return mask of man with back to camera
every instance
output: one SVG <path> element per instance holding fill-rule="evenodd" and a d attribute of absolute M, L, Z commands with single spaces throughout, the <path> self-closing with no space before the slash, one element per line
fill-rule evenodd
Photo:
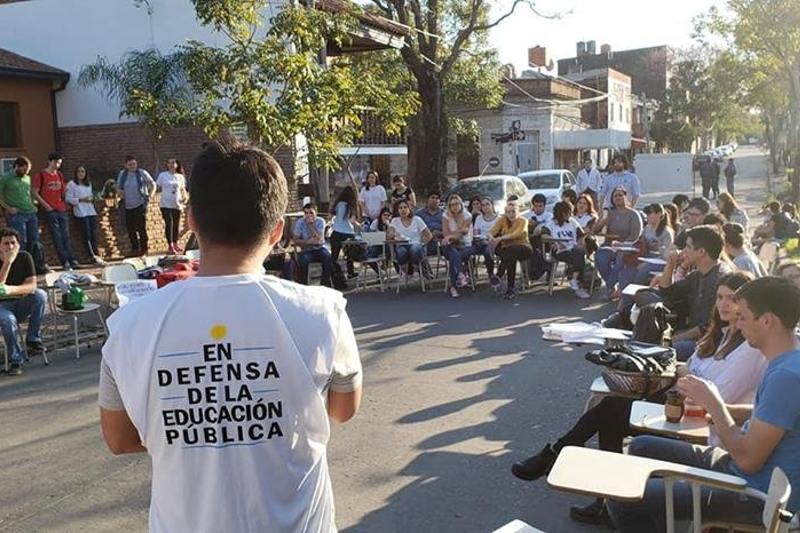
<path fill-rule="evenodd" d="M 333 497 L 325 452 L 330 435 L 329 417 L 343 423 L 356 413 L 361 399 L 361 363 L 342 295 L 325 287 L 307 287 L 260 274 L 261 265 L 283 233 L 283 216 L 287 203 L 287 184 L 276 161 L 260 149 L 210 143 L 194 162 L 188 223 L 200 242 L 203 256 L 197 277 L 168 286 L 115 312 L 109 320 L 110 337 L 103 349 L 99 400 L 103 437 L 114 454 L 147 452 L 152 458 L 152 485 L 149 527 L 151 532 L 335 531 Z M 132 328 L 159 334 L 130 336 Z"/>

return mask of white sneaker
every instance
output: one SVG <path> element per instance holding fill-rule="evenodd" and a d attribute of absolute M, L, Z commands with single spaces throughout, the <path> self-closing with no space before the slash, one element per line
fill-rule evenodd
<path fill-rule="evenodd" d="M 575 279 L 571 279 L 569 282 L 569 285 L 572 290 L 576 292 L 582 288 L 579 282 Z"/>
<path fill-rule="evenodd" d="M 451 298 L 459 298 L 460 294 L 459 296 L 458 290 L 455 287 L 451 286 L 449 290 L 449 291 Z"/>
<path fill-rule="evenodd" d="M 575 290 L 575 294 L 578 298 L 583 299 L 587 299 L 591 298 L 591 296 L 586 290 L 582 288 L 577 288 L 579 289 Z"/>
<path fill-rule="evenodd" d="M 456 285 L 459 288 L 466 286 L 466 277 L 464 273 L 463 272 L 459 272 L 457 276 Z"/>

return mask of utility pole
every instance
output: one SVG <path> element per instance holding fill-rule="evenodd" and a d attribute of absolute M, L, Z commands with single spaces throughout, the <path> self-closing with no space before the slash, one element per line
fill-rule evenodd
<path fill-rule="evenodd" d="M 644 107 L 644 118 L 643 116 L 644 123 L 646 146 L 646 153 L 652 153 L 651 144 L 650 131 L 651 127 L 650 120 L 650 106 L 645 91 L 641 95 Z"/>

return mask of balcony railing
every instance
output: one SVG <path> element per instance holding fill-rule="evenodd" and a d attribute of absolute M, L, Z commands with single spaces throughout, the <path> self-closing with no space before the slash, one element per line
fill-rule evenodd
<path fill-rule="evenodd" d="M 362 136 L 354 140 L 353 145 L 359 146 L 380 145 L 397 145 L 404 146 L 406 142 L 405 128 L 399 135 L 388 135 L 385 130 L 382 122 L 378 116 L 371 110 L 362 110 L 358 112 L 361 122 L 361 126 Z"/>

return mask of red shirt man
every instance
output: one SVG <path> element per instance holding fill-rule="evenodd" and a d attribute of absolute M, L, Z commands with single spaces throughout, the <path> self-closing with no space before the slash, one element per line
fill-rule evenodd
<path fill-rule="evenodd" d="M 55 162 L 50 162 L 48 167 L 36 174 L 32 181 L 32 192 L 35 198 L 46 211 L 51 211 L 66 212 L 66 204 L 64 198 L 66 184 L 65 179 Z"/>

